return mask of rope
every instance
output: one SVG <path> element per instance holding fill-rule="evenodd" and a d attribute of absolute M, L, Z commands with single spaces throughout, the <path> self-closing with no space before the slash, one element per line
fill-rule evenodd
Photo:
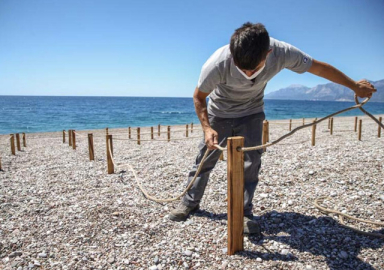
<path fill-rule="evenodd" d="M 273 142 L 262 145 L 251 147 L 244 147 L 240 150 L 244 152 L 256 150 L 269 147 L 275 144 L 292 135 L 299 130 L 305 128 L 315 125 L 323 121 L 336 115 L 347 111 L 352 110 L 357 108 L 362 109 L 361 107 L 366 104 L 369 100 L 371 98 L 366 98 L 363 102 L 359 103 L 359 102 L 356 95 L 355 94 L 355 99 L 356 105 L 350 107 L 339 111 L 324 117 L 314 122 L 297 127 L 290 132 L 282 136 L 274 141 Z M 369 116 L 376 122 L 384 129 L 384 125 L 378 121 L 375 117 L 367 112 L 368 113 L 367 115 Z M 366 112 L 364 109 L 363 108 L 363 112 Z"/>
<path fill-rule="evenodd" d="M 383 226 L 384 228 L 384 223 L 379 222 L 375 222 L 367 220 L 354 217 L 340 212 L 335 210 L 325 208 L 318 203 L 325 201 L 323 200 L 327 199 L 331 199 L 327 197 L 320 197 L 315 200 L 313 204 L 317 208 L 322 212 L 326 214 L 331 214 L 329 213 L 337 214 L 339 217 L 340 222 L 342 226 L 352 230 L 358 233 L 363 234 L 368 236 L 372 236 L 384 239 L 384 234 L 381 234 L 366 232 L 355 228 L 344 224 L 342 216 L 343 217 L 344 217 L 364 223 L 371 224 L 378 226 Z"/>
<path fill-rule="evenodd" d="M 130 164 L 126 163 L 119 166 L 114 162 L 113 156 L 111 152 L 111 147 L 110 140 L 108 140 L 109 148 L 109 152 L 113 165 L 118 168 L 121 166 L 128 166 L 129 170 L 133 173 L 136 182 L 144 196 L 148 199 L 159 203 L 164 202 L 170 202 L 175 201 L 179 199 L 185 195 L 192 186 L 194 183 L 201 170 L 202 166 L 204 163 L 207 156 L 210 151 L 211 150 L 207 149 L 202 159 L 194 176 L 194 177 L 189 184 L 181 194 L 175 197 L 166 199 L 158 199 L 152 196 L 144 190 L 137 176 L 136 172 Z"/>
<path fill-rule="evenodd" d="M 188 139 L 201 138 L 201 136 L 195 136 L 193 137 L 188 137 L 182 138 L 170 139 L 169 141 L 184 140 Z M 167 139 L 140 139 L 140 143 L 142 141 L 167 141 L 169 140 Z M 132 139 L 116 138 L 112 138 L 115 140 L 130 141 L 135 142 L 139 141 L 136 139 Z"/>
<path fill-rule="evenodd" d="M 87 138 L 87 136 L 76 132 L 77 131 L 72 131 L 77 135 L 81 137 L 86 138 Z"/>

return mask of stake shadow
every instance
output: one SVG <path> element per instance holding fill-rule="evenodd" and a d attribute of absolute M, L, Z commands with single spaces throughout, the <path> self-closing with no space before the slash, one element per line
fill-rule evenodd
<path fill-rule="evenodd" d="M 327 216 L 319 217 L 305 215 L 293 212 L 280 212 L 272 211 L 255 218 L 261 225 L 263 236 L 261 237 L 247 236 L 252 244 L 263 247 L 265 252 L 245 250 L 237 254 L 243 256 L 253 259 L 259 257 L 264 260 L 283 261 L 294 261 L 298 259 L 294 254 L 297 252 L 307 252 L 324 258 L 329 268 L 333 270 L 344 269 L 364 269 L 375 270 L 369 261 L 362 261 L 358 256 L 363 249 L 370 249 L 375 250 L 384 247 L 384 239 L 376 238 L 359 234 L 347 228 L 341 226 L 337 221 L 332 218 Z M 283 254 L 274 250 L 267 249 L 264 244 L 270 241 L 273 241 L 281 243 L 290 247 L 291 253 Z M 204 217 L 218 221 L 227 219 L 227 214 L 214 214 L 204 210 L 199 210 L 193 215 Z M 384 229 L 371 231 L 371 232 L 384 234 Z"/>

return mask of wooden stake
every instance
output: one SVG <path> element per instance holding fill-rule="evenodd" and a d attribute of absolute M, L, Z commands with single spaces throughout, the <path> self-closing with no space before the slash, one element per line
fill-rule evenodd
<path fill-rule="evenodd" d="M 128 138 L 131 139 L 131 127 L 129 127 L 128 130 Z"/>
<path fill-rule="evenodd" d="M 224 156 L 222 151 L 221 154 L 219 158 L 219 160 L 223 161 L 224 160 Z"/>
<path fill-rule="evenodd" d="M 22 135 L 23 143 L 23 147 L 27 147 L 26 142 L 26 134 L 24 133 L 22 133 L 23 137 Z"/>
<path fill-rule="evenodd" d="M 315 146 L 316 129 L 316 125 L 314 124 L 312 127 L 312 146 Z M 317 121 L 315 120 L 312 122 L 314 123 Z"/>
<path fill-rule="evenodd" d="M 20 151 L 21 151 L 20 137 L 19 133 L 16 133 L 16 140 L 17 150 Z"/>
<path fill-rule="evenodd" d="M 186 126 L 186 137 L 188 137 L 188 123 Z"/>
<path fill-rule="evenodd" d="M 193 123 L 191 123 L 191 133 L 193 133 Z"/>
<path fill-rule="evenodd" d="M 355 117 L 354 126 L 354 131 L 356 132 L 357 131 L 357 127 L 358 117 Z"/>
<path fill-rule="evenodd" d="M 111 153 L 113 156 L 113 146 L 112 135 L 106 135 L 107 147 L 107 154 L 108 170 L 108 174 L 113 174 L 114 172 L 114 165 L 112 161 L 112 158 Z M 110 151 L 108 150 L 111 149 Z"/>
<path fill-rule="evenodd" d="M 160 124 L 158 124 L 158 136 L 160 136 Z"/>
<path fill-rule="evenodd" d="M 72 146 L 72 130 L 68 130 L 69 144 L 69 146 Z"/>
<path fill-rule="evenodd" d="M 305 118 L 303 118 L 302 121 L 303 121 L 303 125 L 305 125 Z"/>
<path fill-rule="evenodd" d="M 330 124 L 331 126 L 330 122 L 331 124 L 331 118 L 328 118 L 328 129 L 330 129 Z"/>
<path fill-rule="evenodd" d="M 380 139 L 381 135 L 381 127 L 382 126 L 378 125 L 378 136 Z M 379 117 L 379 122 L 382 123 L 382 117 Z"/>
<path fill-rule="evenodd" d="M 362 127 L 362 119 L 359 119 L 358 135 L 358 140 L 361 141 Z"/>
<path fill-rule="evenodd" d="M 104 130 L 106 130 L 106 135 L 109 135 L 109 131 L 108 127 Z"/>
<path fill-rule="evenodd" d="M 93 135 L 94 134 L 90 133 L 88 135 L 88 141 L 89 151 L 89 155 L 90 161 L 94 160 L 94 152 L 93 139 Z"/>
<path fill-rule="evenodd" d="M 228 247 L 227 249 L 228 255 L 233 255 L 235 252 L 243 250 L 243 237 L 244 207 L 244 156 L 243 152 L 238 150 L 244 146 L 244 137 L 232 137 L 227 139 L 227 170 L 228 188 L 227 192 L 228 202 Z"/>
<path fill-rule="evenodd" d="M 269 129 L 269 122 L 270 121 L 266 120 L 266 124 L 267 130 L 266 134 L 267 136 L 266 142 L 269 142 L 269 132 L 270 134 Z"/>
<path fill-rule="evenodd" d="M 289 126 L 289 131 L 293 130 L 292 129 L 292 119 L 290 119 Z"/>
<path fill-rule="evenodd" d="M 72 146 L 73 150 L 76 150 L 76 137 L 75 130 L 72 130 Z"/>
<path fill-rule="evenodd" d="M 1 160 L 1 156 L 0 158 L 0 171 L 4 171 L 2 169 Z"/>
<path fill-rule="evenodd" d="M 153 141 L 154 137 L 154 130 L 152 126 L 151 128 L 151 138 Z"/>
<path fill-rule="evenodd" d="M 16 155 L 15 146 L 15 141 L 14 134 L 10 134 L 11 138 L 10 140 L 11 146 L 11 151 L 12 155 Z"/>
<path fill-rule="evenodd" d="M 137 130 L 137 144 L 140 145 L 140 127 L 138 127 Z"/>
<path fill-rule="evenodd" d="M 265 145 L 267 142 L 267 127 L 266 122 L 264 119 L 263 124 L 262 140 L 262 144 Z M 266 152 L 266 147 L 265 148 L 264 146 L 263 151 Z"/>
<path fill-rule="evenodd" d="M 65 143 L 65 130 L 63 130 L 63 143 Z"/>
<path fill-rule="evenodd" d="M 168 142 L 170 142 L 170 135 L 171 137 L 170 130 L 170 126 L 168 126 L 167 130 L 168 138 Z"/>
<path fill-rule="evenodd" d="M 331 117 L 330 120 L 330 133 L 332 136 L 333 132 L 333 117 Z"/>

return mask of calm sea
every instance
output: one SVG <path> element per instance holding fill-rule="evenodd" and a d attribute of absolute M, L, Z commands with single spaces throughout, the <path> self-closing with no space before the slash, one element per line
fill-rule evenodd
<path fill-rule="evenodd" d="M 195 113 L 192 98 L 170 98 L 148 97 L 69 97 L 13 96 L 0 96 L 0 134 L 24 132 L 40 132 L 57 131 L 70 129 L 81 130 L 124 127 L 129 127 L 163 125 L 169 125 L 193 123 L 200 123 Z M 265 100 L 265 109 L 268 120 L 322 117 L 355 104 L 351 102 L 294 101 L 280 100 Z M 370 102 L 363 107 L 373 114 L 384 114 L 384 103 L 376 103 Z M 345 116 L 363 115 L 358 109 L 341 114 Z"/>

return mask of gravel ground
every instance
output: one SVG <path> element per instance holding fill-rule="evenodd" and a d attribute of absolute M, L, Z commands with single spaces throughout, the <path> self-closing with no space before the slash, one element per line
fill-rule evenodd
<path fill-rule="evenodd" d="M 105 130 L 93 130 L 96 160 L 90 163 L 88 156 L 87 131 L 79 131 L 76 151 L 62 142 L 62 133 L 27 134 L 27 147 L 11 157 L 7 136 L 0 135 L 0 152 L 3 170 L 0 175 L 0 269 L 242 269 L 384 269 L 384 240 L 361 235 L 341 226 L 336 217 L 324 215 L 313 206 L 313 200 L 321 196 L 329 196 L 324 205 L 363 219 L 384 222 L 384 134 L 378 139 L 376 123 L 364 116 L 362 140 L 358 142 L 353 117 L 339 117 L 334 119 L 334 132 L 331 136 L 326 123 L 318 124 L 316 146 L 310 146 L 311 128 L 300 131 L 277 145 L 271 147 L 263 154 L 261 179 L 254 198 L 254 215 L 262 226 L 263 238 L 244 237 L 244 251 L 228 257 L 227 250 L 226 153 L 224 161 L 219 161 L 211 176 L 199 211 L 185 222 L 176 223 L 168 220 L 167 215 L 179 202 L 160 204 L 145 199 L 137 186 L 133 175 L 126 167 L 116 168 L 114 174 L 107 174 Z M 128 163 L 132 165 L 149 193 L 160 198 L 175 196 L 184 190 L 187 173 L 193 163 L 202 133 L 196 126 L 191 139 L 170 141 L 143 141 L 139 146 L 135 141 L 119 140 L 127 137 L 127 129 L 109 129 L 114 139 L 113 144 L 115 161 L 119 164 Z M 288 121 L 270 121 L 270 139 L 274 140 L 288 131 Z M 345 220 L 347 224 L 369 232 L 384 233 L 384 228 Z M 183 126 L 173 126 L 172 138 L 185 138 Z M 294 127 L 302 124 L 302 120 L 295 120 Z M 141 139 L 150 139 L 150 134 L 143 134 Z M 164 132 L 160 138 L 155 134 L 155 139 L 166 139 Z M 142 128 L 142 132 L 147 133 L 150 128 Z M 133 138 L 137 132 L 133 129 Z"/>

